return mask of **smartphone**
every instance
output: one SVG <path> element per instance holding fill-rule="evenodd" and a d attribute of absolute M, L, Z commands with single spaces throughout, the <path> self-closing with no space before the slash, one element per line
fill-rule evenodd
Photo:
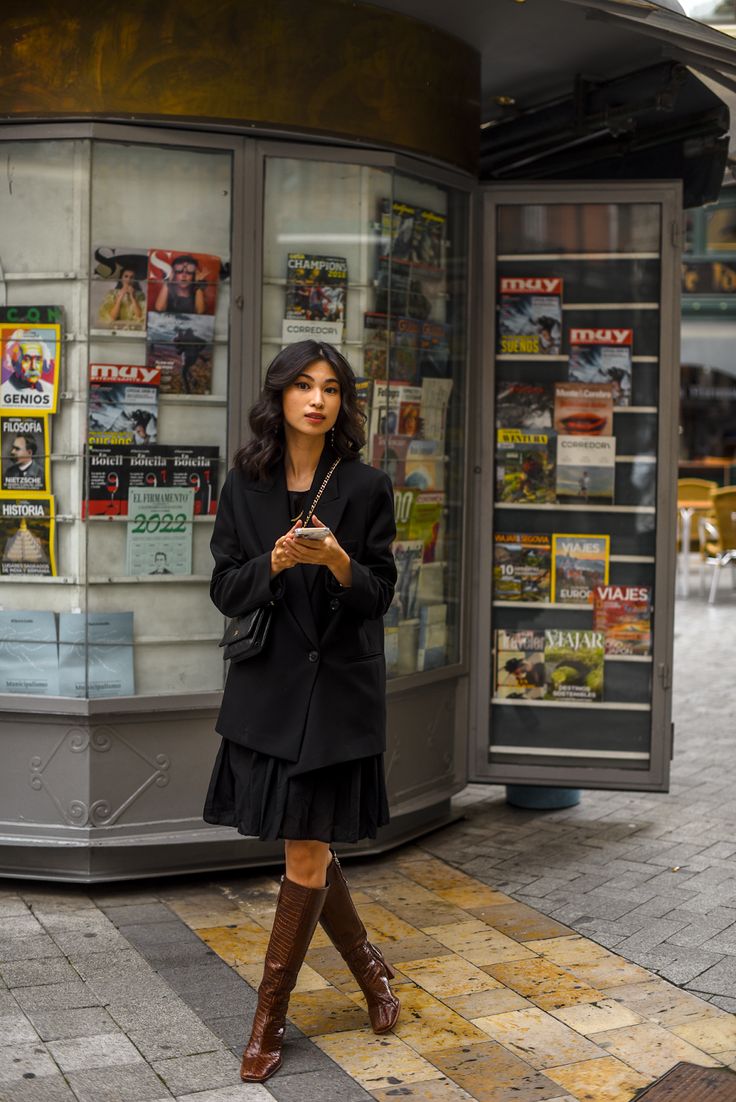
<path fill-rule="evenodd" d="M 308 527 L 301 527 L 296 529 L 293 534 L 294 536 L 308 539 L 321 540 L 325 539 L 330 533 L 329 527 L 320 527 L 310 526 Z"/>

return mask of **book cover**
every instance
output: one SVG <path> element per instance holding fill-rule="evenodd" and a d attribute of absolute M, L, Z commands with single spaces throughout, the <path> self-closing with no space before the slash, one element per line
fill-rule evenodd
<path fill-rule="evenodd" d="M 0 319 L 0 412 L 17 414 L 30 413 L 56 413 L 58 403 L 62 330 L 61 323 L 4 321 Z M 60 308 L 50 307 L 38 307 L 39 316 L 57 316 Z M 14 310 L 27 317 L 30 308 L 5 308 L 3 314 Z"/>
<path fill-rule="evenodd" d="M 644 586 L 597 586 L 594 591 L 594 629 L 605 634 L 605 653 L 609 655 L 649 655 L 651 651 L 651 588 Z"/>
<path fill-rule="evenodd" d="M 0 485 L 3 492 L 26 497 L 39 493 L 48 495 L 51 491 L 51 483 L 48 415 L 42 414 L 10 415 L 0 413 Z"/>
<path fill-rule="evenodd" d="M 595 587 L 607 585 L 609 576 L 610 536 L 605 535 L 568 534 L 556 533 L 552 535 L 552 567 L 551 590 L 553 603 L 592 603 Z"/>
<path fill-rule="evenodd" d="M 31 499 L 9 494 L 0 497 L 0 575 L 8 577 L 18 576 L 57 577 L 55 547 L 55 504 L 53 496 L 38 494 Z"/>
<path fill-rule="evenodd" d="M 445 469 L 446 459 L 443 443 L 439 441 L 410 438 L 410 442 L 407 450 L 404 471 L 404 485 L 421 490 L 432 490 L 443 491 L 445 487 Z"/>
<path fill-rule="evenodd" d="M 610 436 L 613 431 L 613 408 L 612 389 L 610 384 L 595 384 L 576 382 L 557 382 L 554 386 L 554 429 L 559 433 L 571 436 Z"/>
<path fill-rule="evenodd" d="M 412 619 L 416 617 L 419 571 L 423 554 L 423 545 L 421 541 L 402 541 L 396 540 L 393 545 L 393 552 L 397 569 L 397 581 L 395 591 L 398 597 L 401 620 Z"/>
<path fill-rule="evenodd" d="M 446 216 L 428 209 L 420 209 L 415 214 L 413 227 L 412 248 L 412 260 L 418 265 L 431 269 L 441 269 L 443 265 L 443 244 L 445 236 Z"/>
<path fill-rule="evenodd" d="M 93 444 L 140 444 L 155 443 L 157 438 L 158 396 L 160 381 L 160 369 L 153 367 L 124 364 L 102 364 L 92 363 L 89 369 L 88 443 Z"/>
<path fill-rule="evenodd" d="M 499 381 L 497 386 L 496 401 L 496 428 L 552 429 L 553 425 L 553 398 L 552 385 L 547 383 L 529 383 L 513 381 Z"/>
<path fill-rule="evenodd" d="M 156 314 L 203 315 L 214 316 L 216 310 L 217 292 L 222 270 L 221 258 L 213 254 L 190 253 L 179 250 L 149 249 L 147 275 L 147 310 Z M 148 323 L 150 329 L 150 317 Z"/>
<path fill-rule="evenodd" d="M 428 320 L 422 322 L 419 333 L 419 339 L 417 356 L 419 376 L 422 380 L 434 378 L 445 379 L 451 374 L 450 355 L 450 327 L 440 322 Z"/>
<path fill-rule="evenodd" d="M 54 613 L 47 611 L 0 611 L 0 693 L 20 693 L 25 694 L 59 696 L 57 633 Z"/>
<path fill-rule="evenodd" d="M 60 694 L 64 696 L 97 698 L 134 695 L 133 634 L 133 612 L 81 613 L 63 613 L 59 614 L 59 672 Z"/>
<path fill-rule="evenodd" d="M 544 660 L 546 676 L 546 699 L 587 702 L 601 701 L 603 697 L 604 677 L 604 637 L 602 632 L 593 630 L 547 629 L 544 633 Z"/>
<path fill-rule="evenodd" d="M 618 407 L 631 405 L 632 380 L 633 328 L 570 328 L 569 380 L 585 383 L 606 383 L 611 386 L 613 405 Z"/>
<path fill-rule="evenodd" d="M 408 539 L 413 540 L 421 540 L 423 547 L 422 562 L 431 563 L 442 555 L 442 530 L 445 507 L 445 493 L 435 491 L 418 492 L 413 501 L 408 526 Z"/>
<path fill-rule="evenodd" d="M 500 281 L 498 313 L 499 319 L 498 350 L 500 354 L 520 356 L 539 355 L 559 355 L 561 350 L 563 279 L 553 277 L 502 277 Z"/>
<path fill-rule="evenodd" d="M 508 631 L 504 629 L 497 629 L 494 634 L 495 640 L 495 697 L 503 699 L 542 699 L 545 692 L 545 662 L 544 657 L 545 631 L 535 630 Z"/>
<path fill-rule="evenodd" d="M 287 257 L 286 300 L 285 318 L 282 336 L 285 344 L 305 339 L 321 339 L 337 344 L 341 344 L 345 318 L 348 276 L 348 265 L 345 257 L 300 253 L 289 253 Z"/>
<path fill-rule="evenodd" d="M 553 434 L 546 432 L 530 432 L 513 428 L 497 429 L 496 460 L 496 497 L 499 502 L 551 503 L 555 501 L 555 467 L 552 452 Z"/>
<path fill-rule="evenodd" d="M 426 377 L 422 379 L 421 392 L 421 435 L 426 439 L 439 441 L 444 446 L 446 436 L 447 414 L 453 386 L 453 381 L 449 379 Z"/>
<path fill-rule="evenodd" d="M 128 492 L 128 522 L 126 526 L 126 572 L 128 576 L 190 574 L 192 557 L 194 490 L 186 487 L 131 487 Z"/>
<path fill-rule="evenodd" d="M 400 486 L 404 485 L 406 455 L 411 437 L 395 434 L 377 434 L 373 437 L 371 452 L 371 465 L 385 471 L 395 486 Z"/>
<path fill-rule="evenodd" d="M 610 504 L 614 501 L 616 437 L 592 437 L 559 435 L 557 439 L 556 488 L 558 502 L 570 504 Z"/>
<path fill-rule="evenodd" d="M 90 294 L 91 327 L 104 330 L 142 332 L 146 329 L 147 302 L 148 250 L 136 247 L 97 245 L 92 249 Z"/>
<path fill-rule="evenodd" d="M 543 603 L 550 601 L 551 557 L 551 539 L 547 533 L 509 533 L 495 532 L 494 537 L 494 563 L 493 568 L 494 596 L 495 600 L 528 601 Z"/>
<path fill-rule="evenodd" d="M 447 660 L 448 638 L 448 627 L 447 623 L 448 605 L 440 604 L 422 606 L 419 610 L 419 626 L 417 656 L 417 669 L 421 671 L 438 668 L 446 664 Z"/>
<path fill-rule="evenodd" d="M 160 392 L 170 394 L 211 394 L 214 347 L 214 316 L 210 314 L 154 312 L 149 309 L 147 321 L 146 366 L 160 369 Z"/>

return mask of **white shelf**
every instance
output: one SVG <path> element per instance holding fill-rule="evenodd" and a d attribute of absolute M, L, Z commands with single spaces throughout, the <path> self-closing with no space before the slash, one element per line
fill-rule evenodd
<path fill-rule="evenodd" d="M 613 415 L 630 414 L 655 414 L 659 411 L 656 406 L 622 406 L 613 408 Z"/>
<path fill-rule="evenodd" d="M 133 521 L 132 517 L 128 515 L 95 515 L 83 518 L 92 523 L 105 522 L 128 523 Z M 196 524 L 209 523 L 214 523 L 215 519 L 215 515 L 211 514 L 207 514 L 202 516 L 194 516 L 191 521 Z M 66 520 L 83 519 L 75 517 L 67 517 Z"/>
<path fill-rule="evenodd" d="M 657 457 L 650 455 L 620 455 L 615 458 L 615 463 L 628 464 L 633 464 L 637 463 L 653 465 L 657 464 Z"/>
<path fill-rule="evenodd" d="M 562 354 L 556 355 L 539 353 L 522 355 L 510 353 L 497 353 L 495 357 L 497 361 L 508 362 L 525 362 L 529 361 L 540 362 L 562 362 L 567 363 L 570 357 L 566 354 Z"/>
<path fill-rule="evenodd" d="M 604 662 L 623 662 L 630 663 L 651 664 L 653 660 L 651 655 L 618 655 L 612 654 L 610 655 L 605 655 Z"/>
<path fill-rule="evenodd" d="M 650 761 L 650 754 L 646 752 L 624 751 L 592 750 L 573 748 L 547 748 L 523 746 L 491 745 L 488 750 L 492 754 L 521 755 L 539 757 L 568 757 L 619 760 L 627 760 Z"/>
<path fill-rule="evenodd" d="M 339 347 L 346 346 L 363 348 L 365 342 L 362 340 L 348 340 L 344 339 L 339 342 Z M 279 345 L 285 344 L 281 337 L 263 336 L 262 341 L 263 344 Z"/>
<path fill-rule="evenodd" d="M 556 253 L 508 254 L 498 255 L 496 259 L 500 262 L 534 262 L 538 260 L 551 260 L 555 261 L 576 260 L 607 260 L 660 259 L 659 252 L 578 252 Z"/>
<path fill-rule="evenodd" d="M 655 514 L 655 506 L 648 506 L 598 505 L 582 503 L 580 505 L 570 504 L 535 503 L 513 502 L 495 502 L 494 507 L 499 509 L 546 511 L 589 512 L 631 514 Z"/>
<path fill-rule="evenodd" d="M 562 306 L 563 311 L 583 310 L 600 311 L 627 310 L 637 311 L 658 311 L 660 308 L 660 302 L 579 302 L 581 303 L 563 303 Z"/>
<path fill-rule="evenodd" d="M 67 280 L 86 279 L 86 273 L 81 273 L 66 271 L 50 271 L 48 272 L 7 272 L 2 276 L 3 282 L 23 282 L 44 281 Z"/>
<path fill-rule="evenodd" d="M 182 643 L 191 644 L 219 642 L 222 637 L 222 633 L 208 633 L 195 635 L 188 634 L 177 637 L 161 635 L 149 635 L 136 637 L 135 641 L 135 645 L 161 645 L 174 644 L 178 645 Z"/>
<path fill-rule="evenodd" d="M 39 584 L 80 585 L 79 579 L 73 576 L 58 576 L 52 577 L 48 576 L 10 575 L 2 575 L 0 578 L 0 585 L 5 582 L 16 584 Z M 2 607 L 1 590 L 0 588 L 0 607 Z"/>
<path fill-rule="evenodd" d="M 610 555 L 609 562 L 628 563 L 653 564 L 655 560 L 654 556 L 621 555 Z"/>
<path fill-rule="evenodd" d="M 651 712 L 651 704 L 646 704 L 623 702 L 597 702 L 551 700 L 535 699 L 537 700 L 499 698 L 493 697 L 490 703 L 500 706 L 511 706 L 572 709 L 630 711 Z"/>
<path fill-rule="evenodd" d="M 565 602 L 525 601 L 507 600 L 493 600 L 492 607 L 528 608 L 550 610 L 561 610 L 588 611 L 592 610 L 592 604 L 588 602 L 569 603 Z"/>
<path fill-rule="evenodd" d="M 108 584 L 131 584 L 148 583 L 168 585 L 175 584 L 198 584 L 209 583 L 211 579 L 210 575 L 195 575 L 141 575 L 135 576 L 123 575 L 119 576 L 93 575 L 88 576 L 88 583 L 93 585 Z"/>

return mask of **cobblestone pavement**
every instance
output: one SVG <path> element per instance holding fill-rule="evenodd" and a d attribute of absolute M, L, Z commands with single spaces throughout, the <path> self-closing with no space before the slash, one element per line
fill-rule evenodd
<path fill-rule="evenodd" d="M 524 812 L 505 804 L 503 789 L 471 784 L 460 796 L 466 819 L 421 841 L 423 848 L 643 966 L 734 1013 L 736 1005 L 736 597 L 723 583 L 718 605 L 710 607 L 696 594 L 677 603 L 674 678 L 675 747 L 669 795 L 585 791 L 578 807 L 558 812 Z"/>

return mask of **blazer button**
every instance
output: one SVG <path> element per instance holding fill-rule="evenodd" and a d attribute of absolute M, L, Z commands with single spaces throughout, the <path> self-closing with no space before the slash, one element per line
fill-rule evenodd
<path fill-rule="evenodd" d="M 337 611 L 340 607 L 340 603 L 338 599 L 332 599 L 329 604 L 329 608 L 333 611 Z"/>
<path fill-rule="evenodd" d="M 313 651 L 308 653 L 308 660 L 313 663 L 318 661 L 319 657 L 319 653 L 317 651 Z"/>

